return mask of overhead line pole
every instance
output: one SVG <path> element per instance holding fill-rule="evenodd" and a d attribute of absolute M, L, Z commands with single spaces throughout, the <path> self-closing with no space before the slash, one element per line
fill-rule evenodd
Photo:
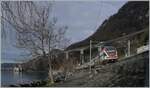
<path fill-rule="evenodd" d="M 128 56 L 130 56 L 130 40 L 128 40 Z"/>
<path fill-rule="evenodd" d="M 90 74 L 91 72 L 91 61 L 92 57 L 91 52 L 92 44 L 92 40 L 90 40 Z"/>
<path fill-rule="evenodd" d="M 139 34 L 147 30 L 144 30 L 146 29 L 143 30 L 130 34 L 120 37 L 119 37 L 115 39 L 104 41 L 104 43 L 108 43 L 121 40 L 125 38 L 127 38 L 133 36 L 137 34 Z M 92 41 L 93 43 L 98 43 L 98 41 Z M 89 46 L 85 47 L 87 48 L 83 48 L 85 49 L 89 48 Z M 74 51 L 74 50 L 67 50 L 70 51 Z M 79 51 L 80 50 L 76 50 L 75 51 Z M 96 46 L 97 44 L 94 45 Z"/>

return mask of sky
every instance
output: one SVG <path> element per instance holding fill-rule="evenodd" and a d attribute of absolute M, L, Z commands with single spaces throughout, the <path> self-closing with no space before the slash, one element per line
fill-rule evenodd
<path fill-rule="evenodd" d="M 89 36 L 93 34 L 102 23 L 105 19 L 107 19 L 112 15 L 116 13 L 117 13 L 118 9 L 122 7 L 126 2 L 127 1 L 54 1 L 53 4 L 52 15 L 58 19 L 58 21 L 57 25 L 62 26 L 68 26 L 68 29 L 66 35 L 71 41 L 70 43 L 73 43 L 84 40 L 85 39 Z M 7 38 L 3 39 L 2 37 L 1 42 L 2 42 L 1 45 L 1 62 L 4 63 L 11 63 L 23 61 L 21 60 L 25 58 L 23 56 L 26 51 L 18 49 L 14 47 L 14 39 L 15 39 L 13 31 L 11 31 L 10 33 L 9 31 Z M 8 26 L 9 30 L 10 29 L 12 28 Z"/>

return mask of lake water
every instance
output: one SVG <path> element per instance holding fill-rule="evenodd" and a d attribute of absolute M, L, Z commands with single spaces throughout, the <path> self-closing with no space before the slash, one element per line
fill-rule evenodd
<path fill-rule="evenodd" d="M 47 76 L 46 72 L 27 72 L 29 73 L 25 72 L 20 72 L 6 71 L 1 71 L 1 86 L 7 86 L 12 84 L 25 83 L 29 83 L 33 81 L 39 80 L 43 80 L 47 78 Z"/>

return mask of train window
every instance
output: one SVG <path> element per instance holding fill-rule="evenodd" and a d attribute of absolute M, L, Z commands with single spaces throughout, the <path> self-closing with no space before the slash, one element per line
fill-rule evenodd
<path fill-rule="evenodd" d="M 111 46 L 107 46 L 109 47 L 106 47 L 107 52 L 113 52 L 117 50 L 113 47 Z"/>
<path fill-rule="evenodd" d="M 106 56 L 105 52 L 103 55 Z"/>

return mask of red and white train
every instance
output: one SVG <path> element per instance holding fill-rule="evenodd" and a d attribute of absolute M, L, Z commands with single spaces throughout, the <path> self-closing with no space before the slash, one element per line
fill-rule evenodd
<path fill-rule="evenodd" d="M 102 46 L 98 48 L 99 50 L 99 57 L 100 61 L 104 62 L 103 61 L 105 62 L 106 61 L 117 61 L 118 57 L 118 54 L 116 48 L 112 46 Z"/>

